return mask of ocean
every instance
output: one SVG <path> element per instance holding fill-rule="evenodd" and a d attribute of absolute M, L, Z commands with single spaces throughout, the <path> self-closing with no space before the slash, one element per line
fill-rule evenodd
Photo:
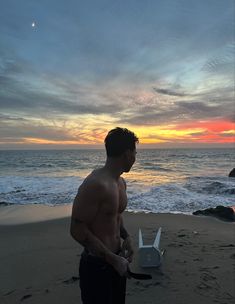
<path fill-rule="evenodd" d="M 235 165 L 235 156 L 234 149 L 147 149 L 143 150 L 138 149 L 136 162 L 130 172 L 123 174 L 127 184 L 128 210 L 136 212 L 142 211 L 155 213 L 159 212 L 182 213 L 189 214 L 196 210 L 220 205 L 227 206 L 235 205 L 235 178 L 229 178 L 228 174 Z M 38 150 L 24 151 L 0 151 L 0 206 L 24 204 L 40 204 L 53 206 L 72 203 L 79 186 L 90 171 L 103 165 L 106 157 L 104 150 Z"/>

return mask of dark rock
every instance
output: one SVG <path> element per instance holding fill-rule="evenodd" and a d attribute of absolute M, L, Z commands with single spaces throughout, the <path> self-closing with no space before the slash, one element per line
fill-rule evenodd
<path fill-rule="evenodd" d="M 235 177 L 235 168 L 233 168 L 229 174 L 229 177 Z"/>
<path fill-rule="evenodd" d="M 221 219 L 229 221 L 235 221 L 235 214 L 232 208 L 228 207 L 220 206 L 215 207 L 217 208 L 210 208 L 202 210 L 198 210 L 192 213 L 195 215 L 200 215 L 213 216 L 218 218 Z"/>
<path fill-rule="evenodd" d="M 11 205 L 9 203 L 2 201 L 0 202 L 0 206 L 6 206 Z"/>
<path fill-rule="evenodd" d="M 22 301 L 31 297 L 32 297 L 32 294 L 28 294 L 26 295 L 25 295 L 19 300 Z"/>

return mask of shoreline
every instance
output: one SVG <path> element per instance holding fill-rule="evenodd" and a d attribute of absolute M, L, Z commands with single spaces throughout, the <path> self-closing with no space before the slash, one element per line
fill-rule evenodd
<path fill-rule="evenodd" d="M 10 226 L 11 225 L 15 225 L 35 223 L 69 217 L 71 213 L 72 209 L 72 204 L 65 205 L 49 206 L 44 205 L 40 204 L 15 205 L 11 205 L 5 206 L 0 207 L 0 226 L 6 225 Z"/>
<path fill-rule="evenodd" d="M 72 210 L 72 202 L 71 204 L 57 205 L 52 206 L 48 205 L 36 204 L 24 204 L 18 205 L 12 204 L 8 205 L 0 206 L 0 226 L 6 226 L 26 224 L 35 223 L 66 218 L 70 218 Z M 227 223 L 235 223 L 233 222 L 218 218 L 219 217 L 200 215 L 194 215 L 191 213 L 169 212 L 161 212 L 155 213 L 151 211 L 139 211 L 127 210 L 123 213 L 127 213 L 135 215 L 137 214 L 144 215 L 167 215 L 184 216 L 188 216 L 194 218 L 207 218 L 208 220 L 211 218 Z"/>

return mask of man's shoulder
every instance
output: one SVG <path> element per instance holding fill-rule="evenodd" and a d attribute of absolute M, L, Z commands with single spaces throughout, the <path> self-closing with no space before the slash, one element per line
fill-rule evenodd
<path fill-rule="evenodd" d="M 106 179 L 103 177 L 101 169 L 97 169 L 93 171 L 92 171 L 85 179 L 83 183 L 84 188 L 85 187 L 89 187 L 101 189 L 105 189 L 104 188 L 106 185 Z"/>

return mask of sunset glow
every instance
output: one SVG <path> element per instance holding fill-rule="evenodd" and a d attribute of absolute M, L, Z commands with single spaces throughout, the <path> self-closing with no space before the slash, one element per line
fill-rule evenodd
<path fill-rule="evenodd" d="M 46 4 L 33 0 L 29 3 L 13 0 L 14 5 L 5 2 L 2 8 L 1 28 L 0 75 L 0 149 L 68 148 L 101 147 L 108 131 L 116 126 L 128 128 L 136 133 L 140 140 L 141 146 L 157 148 L 166 147 L 234 147 L 235 142 L 234 67 L 234 18 L 233 1 L 229 0 L 225 3 L 219 0 L 209 1 L 183 1 L 178 0 L 152 1 L 147 5 L 142 1 L 137 1 L 133 8 L 133 3 L 128 1 L 123 5 L 117 1 L 99 2 L 89 2 L 73 1 L 69 4 L 64 0 Z"/>

